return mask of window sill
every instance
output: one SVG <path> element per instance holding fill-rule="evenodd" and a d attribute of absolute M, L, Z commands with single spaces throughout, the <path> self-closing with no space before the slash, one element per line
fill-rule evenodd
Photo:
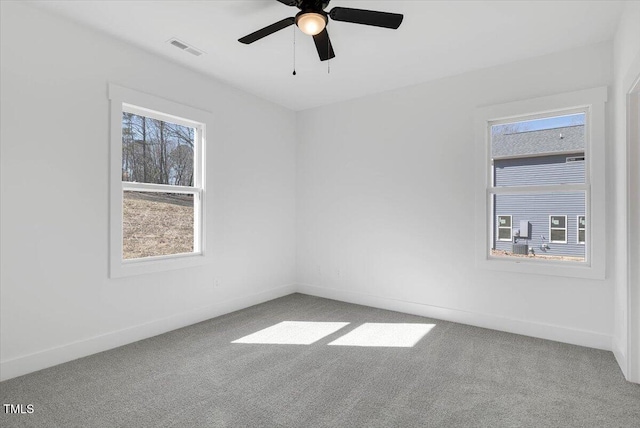
<path fill-rule="evenodd" d="M 534 274 L 546 276 L 554 276 L 580 278 L 599 280 L 605 279 L 605 273 L 604 268 L 599 268 L 590 265 L 586 262 L 574 262 L 560 261 L 538 260 L 527 258 L 523 258 L 493 257 L 489 256 L 485 259 L 479 260 L 477 264 L 479 268 L 490 270 L 529 274 Z"/>
<path fill-rule="evenodd" d="M 190 253 L 188 254 L 182 254 L 167 256 L 161 256 L 137 259 L 124 260 L 119 262 L 114 262 L 110 268 L 110 278 L 118 278 L 144 274 L 155 273 L 204 265 L 208 261 L 203 253 Z"/>

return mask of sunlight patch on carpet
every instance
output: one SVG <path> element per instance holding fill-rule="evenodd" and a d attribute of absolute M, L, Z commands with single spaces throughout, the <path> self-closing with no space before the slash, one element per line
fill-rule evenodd
<path fill-rule="evenodd" d="M 345 335 L 330 343 L 328 345 L 343 346 L 380 347 L 412 347 L 426 335 L 436 324 L 419 324 L 397 323 L 365 323 Z"/>
<path fill-rule="evenodd" d="M 349 324 L 348 322 L 316 322 L 294 321 L 284 321 L 275 325 L 241 338 L 231 343 L 259 344 L 290 344 L 309 345 L 333 333 Z"/>

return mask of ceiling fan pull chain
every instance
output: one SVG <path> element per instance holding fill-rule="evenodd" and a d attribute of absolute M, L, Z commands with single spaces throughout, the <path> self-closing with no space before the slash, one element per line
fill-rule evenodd
<path fill-rule="evenodd" d="M 327 46 L 327 57 L 329 58 L 327 61 L 327 73 L 330 74 L 330 62 L 331 60 L 330 55 L 331 45 L 330 41 L 328 41 Z M 326 28 L 327 32 L 329 26 L 327 20 Z"/>
<path fill-rule="evenodd" d="M 296 26 L 293 26 L 293 73 L 292 73 L 294 77 L 297 74 L 296 71 L 295 67 L 296 63 L 296 36 L 295 38 L 296 32 Z"/>

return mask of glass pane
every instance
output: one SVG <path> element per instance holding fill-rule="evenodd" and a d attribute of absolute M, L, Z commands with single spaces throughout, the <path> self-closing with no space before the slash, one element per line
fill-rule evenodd
<path fill-rule="evenodd" d="M 545 259 L 567 261 L 585 261 L 585 245 L 578 243 L 578 228 L 575 220 L 566 221 L 564 214 L 560 217 L 559 213 L 566 213 L 568 219 L 575 219 L 579 216 L 584 216 L 586 212 L 586 203 L 585 192 L 577 191 L 573 192 L 500 194 L 493 196 L 493 219 L 499 213 L 511 212 L 512 218 L 513 241 L 500 241 L 502 236 L 500 227 L 495 229 L 491 245 L 491 254 L 497 256 L 522 257 L 528 257 L 532 259 Z M 559 228 L 552 232 L 550 230 L 550 216 L 558 220 Z M 566 241 L 566 243 L 552 243 L 551 240 Z"/>
<path fill-rule="evenodd" d="M 192 253 L 194 249 L 194 196 L 190 194 L 144 192 L 125 191 L 123 196 L 123 259 L 129 259 L 186 253 Z"/>
<path fill-rule="evenodd" d="M 579 217 L 578 218 L 578 227 L 583 229 L 587 226 L 586 225 L 585 217 L 583 216 Z"/>
<path fill-rule="evenodd" d="M 551 216 L 550 220 L 550 224 L 552 228 L 565 228 L 566 222 L 566 217 L 562 216 Z"/>
<path fill-rule="evenodd" d="M 509 216 L 499 216 L 498 219 L 498 223 L 499 227 L 511 227 L 511 217 Z"/>
<path fill-rule="evenodd" d="M 566 241 L 566 234 L 565 230 L 551 229 L 550 234 L 551 232 L 551 242 L 557 241 L 561 242 Z"/>
<path fill-rule="evenodd" d="M 585 115 L 581 113 L 534 120 L 516 122 L 492 126 L 492 141 L 491 148 L 495 186 L 512 186 L 574 184 L 585 183 Z"/>
<path fill-rule="evenodd" d="M 122 121 L 122 181 L 133 182 L 187 186 L 193 186 L 194 162 L 194 149 L 195 129 L 130 113 L 123 112 Z"/>
<path fill-rule="evenodd" d="M 583 243 L 586 241 L 585 236 L 585 230 L 579 230 L 578 233 L 578 242 Z"/>
<path fill-rule="evenodd" d="M 511 229 L 509 228 L 499 228 L 499 239 L 502 240 L 511 240 Z"/>

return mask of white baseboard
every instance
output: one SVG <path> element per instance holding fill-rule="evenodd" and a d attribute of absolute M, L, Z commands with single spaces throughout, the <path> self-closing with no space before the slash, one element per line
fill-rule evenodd
<path fill-rule="evenodd" d="M 612 351 L 619 366 L 622 372 L 626 379 L 628 379 L 628 374 L 627 370 L 628 368 L 626 355 L 623 348 L 614 338 L 612 342 Z"/>
<path fill-rule="evenodd" d="M 23 356 L 0 362 L 0 380 L 5 380 L 107 350 L 161 334 L 267 301 L 296 292 L 296 285 L 289 285 L 248 295 L 238 297 L 164 318 L 112 332 Z"/>
<path fill-rule="evenodd" d="M 563 327 L 453 309 L 371 295 L 363 293 L 328 288 L 305 284 L 280 287 L 253 294 L 238 297 L 161 319 L 27 355 L 0 362 L 0 380 L 5 380 L 134 342 L 164 333 L 296 292 L 351 303 L 412 314 L 534 337 L 594 348 L 612 351 L 624 372 L 626 367 L 626 359 L 618 346 L 612 342 L 612 337 L 599 333 Z"/>
<path fill-rule="evenodd" d="M 612 350 L 612 337 L 601 333 L 568 328 L 554 325 L 533 322 L 448 308 L 433 306 L 425 304 L 382 297 L 356 292 L 335 289 L 303 284 L 299 284 L 297 288 L 298 292 L 310 295 L 346 302 L 417 315 L 496 330 L 566 343 L 610 351 Z"/>

